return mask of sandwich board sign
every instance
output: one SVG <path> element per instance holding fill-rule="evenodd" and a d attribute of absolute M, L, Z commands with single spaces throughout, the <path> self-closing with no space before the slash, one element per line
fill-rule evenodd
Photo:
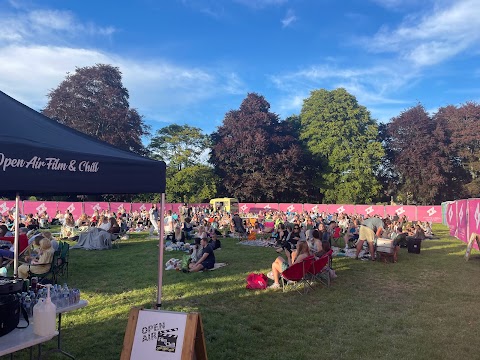
<path fill-rule="evenodd" d="M 475 233 L 472 233 L 468 242 L 467 249 L 465 255 L 465 261 L 467 261 L 469 260 L 472 248 L 473 248 L 474 242 L 476 242 L 479 249 L 480 249 L 480 235 Z"/>
<path fill-rule="evenodd" d="M 138 360 L 151 359 L 174 360 L 207 359 L 205 343 L 201 318 L 199 313 L 186 313 L 155 310 L 146 310 L 138 308 L 133 308 L 130 312 L 121 356 L 121 360 Z"/>

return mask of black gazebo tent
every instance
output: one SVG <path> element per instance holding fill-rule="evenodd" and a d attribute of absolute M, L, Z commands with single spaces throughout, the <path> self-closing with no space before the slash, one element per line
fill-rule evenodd
<path fill-rule="evenodd" d="M 166 181 L 166 163 L 142 157 L 133 153 L 121 150 L 56 122 L 26 106 L 0 91 L 0 192 L 17 194 L 17 210 L 19 194 L 102 194 L 165 193 Z M 160 305 L 162 267 L 159 262 L 159 297 L 156 302 Z M 160 261 L 163 257 L 163 246 L 160 246 Z M 163 239 L 163 226 L 161 226 L 160 239 Z M 164 195 L 162 195 L 162 214 L 164 206 Z M 17 266 L 17 258 L 15 264 L 15 275 Z"/>

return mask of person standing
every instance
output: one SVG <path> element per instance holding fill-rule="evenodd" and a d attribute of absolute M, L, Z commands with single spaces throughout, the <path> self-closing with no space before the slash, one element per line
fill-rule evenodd
<path fill-rule="evenodd" d="M 170 238 L 172 237 L 174 229 L 174 223 L 172 214 L 172 210 L 168 210 L 166 213 L 166 215 L 164 218 L 164 229 L 165 237 Z"/>
<path fill-rule="evenodd" d="M 357 243 L 356 250 L 356 259 L 358 259 L 359 254 L 362 249 L 364 241 L 367 241 L 372 262 L 375 260 L 374 246 L 375 238 L 380 237 L 383 232 L 385 227 L 384 220 L 376 217 L 372 217 L 364 220 L 359 229 L 359 239 Z"/>
<path fill-rule="evenodd" d="M 158 235 L 159 234 L 158 221 L 158 209 L 156 204 L 152 204 L 152 206 L 150 210 L 149 211 L 149 219 L 151 223 L 150 232 L 150 236 L 153 236 L 154 231 L 156 231 Z"/>

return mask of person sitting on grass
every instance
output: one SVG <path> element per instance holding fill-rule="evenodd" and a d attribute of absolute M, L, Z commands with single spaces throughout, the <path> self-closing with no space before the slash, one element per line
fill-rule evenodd
<path fill-rule="evenodd" d="M 189 272 L 196 272 L 201 271 L 205 269 L 210 269 L 214 268 L 215 262 L 215 258 L 214 251 L 211 245 L 209 245 L 207 237 L 202 237 L 200 243 L 203 249 L 202 250 L 202 256 L 195 262 L 189 263 Z"/>
<path fill-rule="evenodd" d="M 302 262 L 306 258 L 310 255 L 309 247 L 306 241 L 300 241 L 297 246 L 296 257 L 292 263 L 291 254 L 286 248 L 285 252 L 287 259 L 286 261 L 283 257 L 278 257 L 272 264 L 272 271 L 269 277 L 273 277 L 274 283 L 268 288 L 272 289 L 276 289 L 280 288 L 279 280 L 280 274 L 294 264 Z"/>

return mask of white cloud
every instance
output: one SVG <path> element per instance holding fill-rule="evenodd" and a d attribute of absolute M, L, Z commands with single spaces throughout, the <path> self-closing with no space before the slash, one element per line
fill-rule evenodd
<path fill-rule="evenodd" d="M 289 8 L 284 18 L 281 21 L 283 29 L 284 28 L 289 26 L 298 20 L 297 16 L 295 15 L 293 10 Z"/>
<path fill-rule="evenodd" d="M 185 105 L 197 104 L 219 95 L 244 93 L 245 85 L 236 73 L 229 70 L 220 70 L 216 68 L 180 66 L 170 61 L 163 59 L 141 60 L 82 46 L 76 46 L 74 37 L 70 38 L 70 44 L 66 44 L 66 35 L 73 34 L 83 41 L 85 36 L 103 36 L 113 34 L 113 27 L 99 27 L 94 24 L 85 24 L 76 20 L 74 15 L 68 12 L 26 10 L 16 16 L 0 14 L 0 89 L 36 110 L 43 108 L 47 103 L 47 94 L 64 80 L 67 73 L 73 73 L 76 67 L 92 66 L 99 63 L 111 64 L 118 67 L 122 73 L 123 84 L 129 90 L 131 106 L 137 108 L 148 120 L 175 121 L 174 115 L 185 115 Z"/>
<path fill-rule="evenodd" d="M 397 107 L 401 104 L 410 104 L 409 100 L 396 98 L 391 95 L 399 89 L 404 89 L 414 83 L 417 74 L 412 72 L 408 73 L 403 71 L 400 64 L 389 63 L 391 64 L 361 68 L 338 67 L 338 65 L 324 64 L 313 66 L 290 73 L 271 76 L 270 79 L 275 86 L 285 94 L 278 101 L 278 107 L 282 115 L 289 115 L 294 111 L 299 112 L 303 103 L 303 99 L 308 98 L 310 91 L 322 88 L 330 90 L 342 87 L 355 96 L 360 104 L 370 107 L 384 108 Z"/>
<path fill-rule="evenodd" d="M 433 65 L 449 59 L 470 48 L 478 46 L 480 39 L 480 8 L 478 0 L 459 0 L 449 3 L 447 7 L 440 4 L 423 16 L 418 14 L 409 16 L 395 29 L 382 28 L 373 38 L 365 40 L 364 44 L 369 49 L 376 52 L 391 52 L 399 54 L 402 58 L 419 67 Z"/>
<path fill-rule="evenodd" d="M 100 27 L 90 23 L 85 24 L 78 22 L 73 14 L 69 11 L 47 10 L 27 10 L 16 14 L 5 12 L 0 15 L 0 44 L 13 42 L 22 43 L 36 42 L 47 43 L 55 43 L 67 36 L 71 38 L 79 38 L 85 35 L 92 36 L 100 35 L 103 36 L 110 36 L 116 31 L 114 27 Z"/>

